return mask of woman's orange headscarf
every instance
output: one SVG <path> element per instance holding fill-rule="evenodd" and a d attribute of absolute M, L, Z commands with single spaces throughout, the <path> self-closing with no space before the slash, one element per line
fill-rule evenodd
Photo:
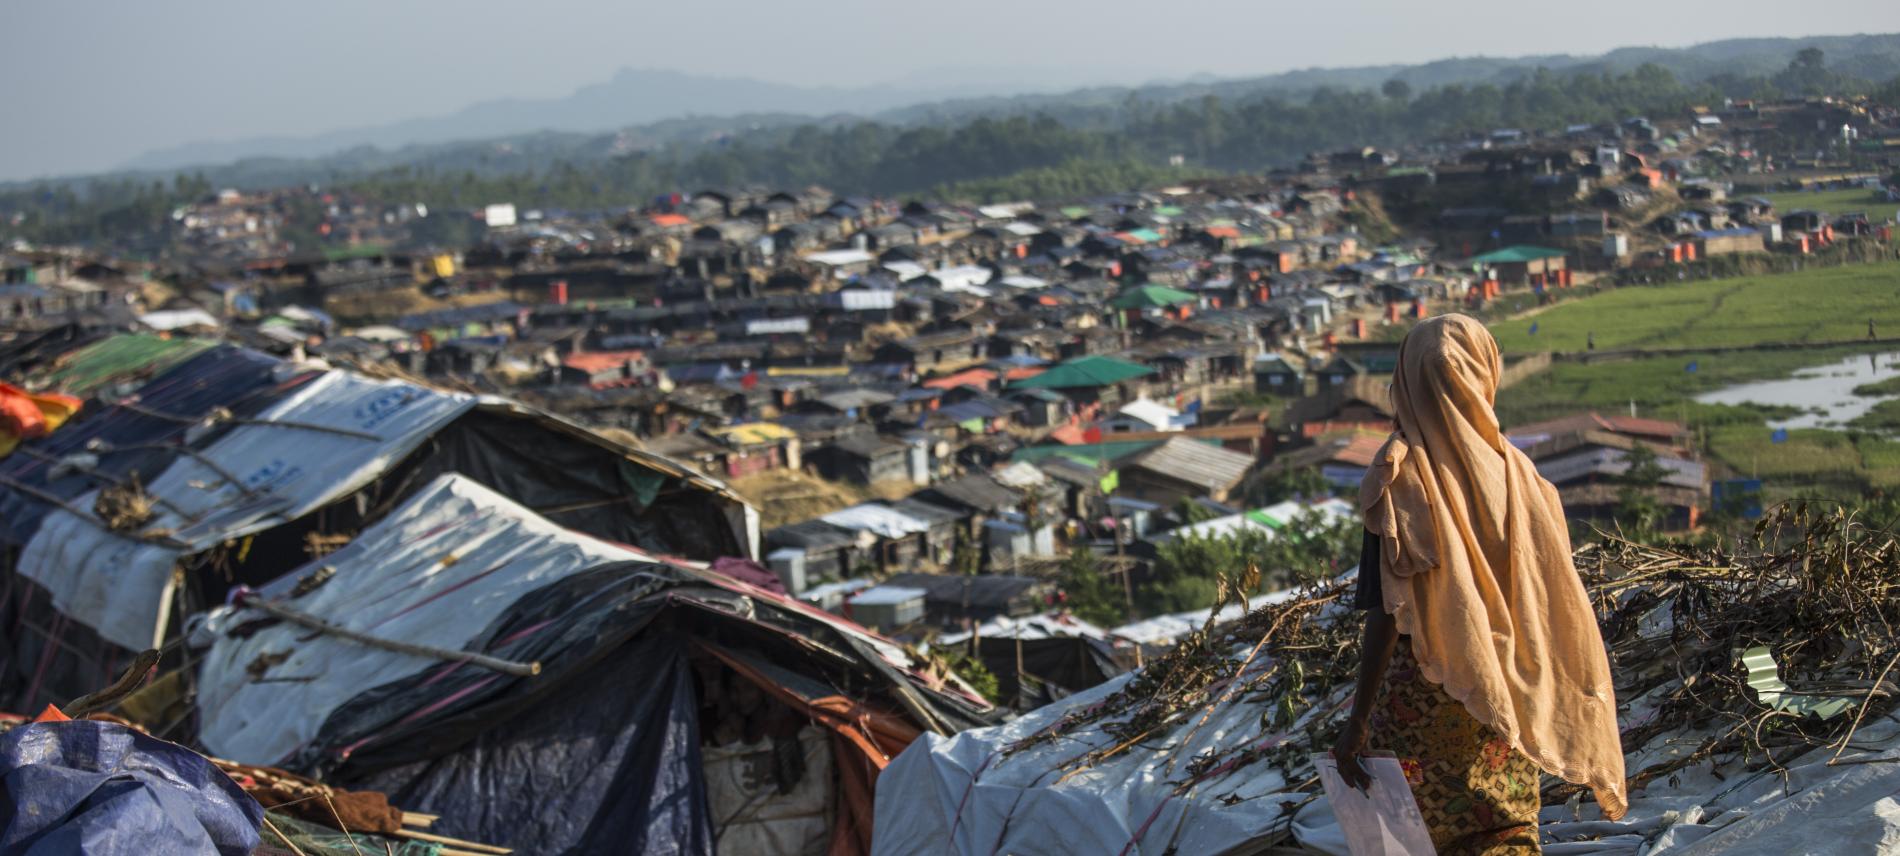
<path fill-rule="evenodd" d="M 1503 437 L 1493 407 L 1502 364 L 1492 335 L 1475 319 L 1456 314 L 1430 318 L 1409 333 L 1401 346 L 1391 394 L 1400 430 L 1389 438 L 1362 483 L 1360 503 L 1368 528 L 1381 538 L 1384 606 L 1410 641 L 1424 674 L 1548 773 L 1592 788 L 1606 817 L 1619 818 L 1628 807 L 1624 767 L 1608 660 L 1591 606 L 1573 564 L 1560 498 L 1527 457 Z"/>

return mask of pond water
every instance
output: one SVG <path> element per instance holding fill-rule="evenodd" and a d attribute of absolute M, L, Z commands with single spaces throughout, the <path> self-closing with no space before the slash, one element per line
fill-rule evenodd
<path fill-rule="evenodd" d="M 1900 376 L 1900 352 L 1857 356 L 1822 365 L 1797 370 L 1788 378 L 1740 384 L 1697 396 L 1695 400 L 1702 403 L 1736 405 L 1749 403 L 1802 408 L 1802 413 L 1789 418 L 1769 421 L 1773 428 L 1841 428 L 1854 419 L 1869 412 L 1876 403 L 1891 396 L 1856 396 L 1852 390 L 1859 385 Z"/>

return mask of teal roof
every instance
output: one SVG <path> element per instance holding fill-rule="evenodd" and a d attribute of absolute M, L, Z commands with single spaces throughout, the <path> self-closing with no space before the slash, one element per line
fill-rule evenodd
<path fill-rule="evenodd" d="M 1113 462 L 1145 451 L 1164 442 L 1157 440 L 1137 440 L 1133 441 L 1113 441 L 1090 444 L 1062 445 L 1058 444 L 1029 447 L 1017 450 L 1012 456 L 1013 461 L 1035 464 L 1052 457 L 1059 456 L 1093 466 L 1103 462 Z"/>
<path fill-rule="evenodd" d="M 1149 367 L 1105 356 L 1091 355 L 1065 361 L 1038 375 L 1011 384 L 1012 389 L 1033 388 L 1056 389 L 1085 388 L 1106 386 L 1153 373 Z"/>
<path fill-rule="evenodd" d="M 1567 256 L 1566 252 L 1562 250 L 1531 245 L 1514 245 L 1473 257 L 1471 261 L 1475 264 L 1521 263 L 1539 260 Z"/>
<path fill-rule="evenodd" d="M 1197 301 L 1196 294 L 1165 286 L 1147 284 L 1124 290 L 1108 304 L 1117 309 L 1156 308 L 1167 307 Z"/>

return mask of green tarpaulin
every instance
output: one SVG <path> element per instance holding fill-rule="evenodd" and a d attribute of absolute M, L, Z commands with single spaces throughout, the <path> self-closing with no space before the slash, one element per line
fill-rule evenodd
<path fill-rule="evenodd" d="M 164 338 L 153 335 L 120 335 L 100 341 L 70 353 L 58 366 L 34 379 L 36 385 L 43 384 L 46 388 L 84 397 L 101 387 L 116 381 L 147 377 L 212 347 L 215 343 L 209 340 L 188 338 Z"/>
<path fill-rule="evenodd" d="M 1471 262 L 1475 265 L 1521 263 L 1553 258 L 1560 258 L 1567 255 L 1563 250 L 1527 245 L 1514 245 L 1472 257 Z"/>
<path fill-rule="evenodd" d="M 1150 374 L 1154 371 L 1147 366 L 1098 355 L 1090 355 L 1066 361 L 1040 374 L 1011 384 L 1011 388 L 1033 388 L 1056 389 L 1102 387 Z"/>
<path fill-rule="evenodd" d="M 1163 308 L 1198 301 L 1197 297 L 1192 293 L 1164 286 L 1149 284 L 1125 290 L 1111 301 L 1109 305 L 1117 309 L 1130 309 Z"/>

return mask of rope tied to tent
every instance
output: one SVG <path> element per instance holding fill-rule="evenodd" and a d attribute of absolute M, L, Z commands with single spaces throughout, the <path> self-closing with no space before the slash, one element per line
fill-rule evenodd
<path fill-rule="evenodd" d="M 178 540 L 170 530 L 158 529 L 139 532 L 112 530 L 93 513 L 79 507 L 63 498 L 41 489 L 5 476 L 0 476 L 0 486 L 15 491 L 62 510 L 81 520 L 91 520 L 120 536 L 182 549 L 188 546 L 185 542 Z"/>
<path fill-rule="evenodd" d="M 539 662 L 521 662 L 508 660 L 480 653 L 415 644 L 376 636 L 342 627 L 312 615 L 267 600 L 256 593 L 244 592 L 235 598 L 238 605 L 256 609 L 272 616 L 322 633 L 370 647 L 407 655 L 452 662 L 464 662 L 504 674 L 522 677 L 531 677 L 539 674 L 542 668 Z"/>
<path fill-rule="evenodd" d="M 124 489 L 131 483 L 137 483 L 138 473 L 134 470 L 125 478 L 118 478 L 97 468 L 97 455 L 81 453 L 67 455 L 63 457 L 46 453 L 26 446 L 20 446 L 15 451 L 52 465 L 48 471 L 49 478 L 57 478 L 67 471 L 76 472 L 103 484 Z M 165 508 L 182 518 L 191 517 L 185 510 L 160 496 L 147 493 L 145 495 L 152 503 Z"/>
<path fill-rule="evenodd" d="M 381 441 L 381 437 L 376 434 L 332 426 L 303 422 L 238 417 L 226 407 L 214 407 L 201 417 L 191 417 L 168 413 L 134 404 L 130 399 L 115 401 L 114 405 L 148 417 L 173 422 L 179 424 L 213 426 L 221 424 L 269 426 L 326 433 L 372 441 Z"/>

